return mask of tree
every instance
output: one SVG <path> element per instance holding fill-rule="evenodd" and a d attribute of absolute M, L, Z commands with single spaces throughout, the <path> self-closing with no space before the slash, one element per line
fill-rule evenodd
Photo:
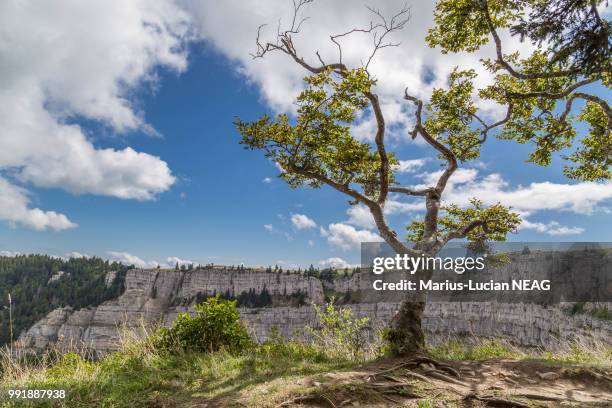
<path fill-rule="evenodd" d="M 305 89 L 296 97 L 297 113 L 295 120 L 284 114 L 272 117 L 266 115 L 254 122 L 235 121 L 246 149 L 260 150 L 282 168 L 281 178 L 294 188 L 306 185 L 316 188 L 326 185 L 348 196 L 350 205 L 362 204 L 367 207 L 382 238 L 399 254 L 435 256 L 450 240 L 465 238 L 480 250 L 491 240 L 503 241 L 520 223 L 520 216 L 500 203 L 486 207 L 476 196 L 467 208 L 441 203 L 448 182 L 460 165 L 480 157 L 480 149 L 491 132 L 501 139 L 536 144 L 528 160 L 541 165 L 549 165 L 553 154 L 577 144 L 577 149 L 565 158 L 571 163 L 564 171 L 569 177 L 587 180 L 610 179 L 611 145 L 610 133 L 611 115 L 606 100 L 582 90 L 583 86 L 595 83 L 610 87 L 610 75 L 604 63 L 592 60 L 599 53 L 574 45 L 587 43 L 576 36 L 585 30 L 550 26 L 546 12 L 555 8 L 530 8 L 544 2 L 516 0 L 441 0 L 435 6 L 435 26 L 425 39 L 431 47 L 441 46 L 443 52 L 476 51 L 492 40 L 497 58 L 482 63 L 494 76 L 494 84 L 481 89 L 475 89 L 474 81 L 478 75 L 475 71 L 456 68 L 449 77 L 447 88 L 434 90 L 427 102 L 405 91 L 403 98 L 414 107 L 414 127 L 409 134 L 413 138 L 422 138 L 446 166 L 433 186 L 417 189 L 399 185 L 394 176 L 398 160 L 385 144 L 385 120 L 376 91 L 376 80 L 367 68 L 381 49 L 399 45 L 388 40 L 394 32 L 402 30 L 408 22 L 409 11 L 406 7 L 390 18 L 371 8 L 374 19 L 367 28 L 357 28 L 329 37 L 338 50 L 337 61 L 326 63 L 317 52 L 315 62 L 311 62 L 298 53 L 293 41 L 305 19 L 301 17 L 302 9 L 313 0 L 296 0 L 291 27 L 278 31 L 274 42 L 261 41 L 262 25 L 258 31 L 254 58 L 261 58 L 271 52 L 282 52 L 306 70 Z M 403 301 L 388 330 L 388 339 L 399 354 L 420 352 L 425 344 L 421 321 L 426 298 Z M 407 225 L 409 245 L 401 240 L 385 219 L 384 208 L 390 193 L 423 198 L 426 210 L 424 219 Z M 360 67 L 349 67 L 342 60 L 341 38 L 357 32 L 371 34 L 373 41 L 371 53 Z M 513 33 L 536 43 L 536 50 L 522 60 L 517 54 L 505 55 L 497 29 L 511 29 Z M 351 133 L 351 125 L 364 110 L 373 113 L 377 126 L 373 145 L 359 141 Z M 475 96 L 505 106 L 506 116 L 490 124 L 474 102 Z M 577 100 L 588 101 L 577 118 L 590 126 L 589 134 L 576 143 L 577 134 L 570 114 Z M 419 271 L 420 278 L 429 278 L 431 271 Z M 593 2 L 583 2 L 586 9 Z"/>

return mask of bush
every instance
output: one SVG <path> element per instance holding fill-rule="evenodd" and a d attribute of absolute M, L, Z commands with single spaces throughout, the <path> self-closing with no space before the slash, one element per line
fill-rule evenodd
<path fill-rule="evenodd" d="M 319 325 L 317 328 L 307 327 L 306 331 L 312 338 L 312 343 L 318 347 L 331 357 L 338 358 L 343 358 L 353 360 L 361 360 L 367 357 L 370 351 L 368 347 L 368 328 L 369 318 L 355 318 L 350 307 L 337 308 L 334 303 L 335 299 L 333 298 L 322 308 L 317 305 L 313 305 Z"/>
<path fill-rule="evenodd" d="M 191 317 L 190 313 L 181 313 L 170 328 L 160 328 L 156 334 L 155 344 L 162 349 L 170 351 L 175 351 L 179 350 L 188 351 L 214 352 L 220 350 L 226 350 L 232 352 L 239 352 L 252 345 L 252 341 L 245 328 L 239 321 L 239 315 L 235 300 L 223 300 L 217 296 L 208 298 L 204 303 L 195 305 L 195 315 Z"/>

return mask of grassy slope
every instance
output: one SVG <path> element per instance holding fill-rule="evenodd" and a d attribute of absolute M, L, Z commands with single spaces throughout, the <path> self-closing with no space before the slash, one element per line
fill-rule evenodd
<path fill-rule="evenodd" d="M 18 402 L 0 399 L 0 407 L 34 406 L 65 407 L 147 407 L 188 406 L 198 401 L 218 399 L 253 389 L 259 384 L 276 381 L 278 388 L 258 397 L 257 392 L 253 393 L 253 403 L 258 404 L 269 397 L 268 393 L 283 391 L 283 382 L 290 382 L 296 377 L 346 369 L 354 364 L 347 361 L 329 359 L 322 354 L 296 344 L 263 346 L 238 356 L 222 352 L 213 354 L 198 353 L 170 354 L 158 353 L 144 343 L 134 343 L 122 351 L 114 353 L 95 363 L 84 361 L 75 354 L 64 355 L 53 367 L 47 369 L 34 367 L 28 370 L 18 366 L 11 375 L 5 374 L 3 381 L 7 388 L 50 389 L 65 389 L 69 397 L 63 401 Z"/>
<path fill-rule="evenodd" d="M 324 353 L 309 346 L 291 342 L 266 344 L 238 356 L 225 353 L 206 354 L 202 353 L 168 354 L 159 353 L 146 341 L 133 341 L 125 344 L 122 351 L 114 353 L 95 363 L 85 361 L 74 354 L 66 354 L 50 368 L 36 367 L 27 368 L 18 364 L 4 364 L 3 382 L 6 387 L 13 388 L 66 389 L 69 397 L 62 401 L 41 401 L 35 402 L 0 400 L 0 407 L 44 406 L 49 407 L 176 407 L 194 407 L 205 402 L 231 406 L 238 400 L 248 406 L 274 406 L 300 395 L 307 395 L 316 387 L 336 396 L 343 393 L 347 399 L 364 389 L 358 385 L 339 385 L 343 375 L 357 369 L 358 363 L 326 357 Z M 431 350 L 439 358 L 473 360 L 496 358 L 534 357 L 491 341 L 486 340 L 469 346 L 459 343 L 447 342 Z M 539 355 L 538 358 L 547 358 L 550 365 L 584 363 L 610 367 L 611 353 L 609 347 L 602 354 L 569 352 L 561 355 Z M 427 385 L 414 383 L 420 394 L 430 396 L 409 406 L 433 406 L 428 403 L 445 396 L 438 391 L 429 391 Z M 360 395 L 361 400 L 376 400 L 376 396 Z"/>

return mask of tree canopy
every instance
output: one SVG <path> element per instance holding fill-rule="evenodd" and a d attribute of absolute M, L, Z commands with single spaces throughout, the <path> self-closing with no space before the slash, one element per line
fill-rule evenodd
<path fill-rule="evenodd" d="M 370 61 L 384 48 L 398 46 L 388 38 L 408 24 L 409 11 L 406 7 L 388 18 L 372 7 L 373 19 L 368 26 L 329 36 L 339 51 L 335 62 L 325 62 L 317 51 L 316 58 L 306 58 L 296 49 L 293 38 L 299 35 L 303 22 L 302 11 L 313 0 L 295 0 L 292 24 L 284 30 L 278 29 L 274 41 L 261 41 L 261 26 L 257 34 L 255 59 L 272 52 L 282 52 L 305 70 L 304 90 L 297 95 L 297 115 L 264 116 L 253 123 L 237 119 L 235 123 L 246 148 L 260 150 L 282 168 L 281 178 L 294 188 L 306 185 L 316 188 L 326 185 L 348 196 L 352 205 L 363 204 L 369 209 L 381 237 L 398 253 L 435 255 L 450 239 L 468 239 L 471 248 L 487 248 L 488 240 L 502 241 L 520 225 L 520 216 L 502 203 L 485 206 L 481 197 L 474 197 L 467 207 L 442 203 L 447 184 L 460 165 L 480 158 L 482 146 L 491 134 L 500 139 L 534 146 L 527 160 L 541 166 L 549 166 L 557 153 L 565 160 L 564 173 L 568 178 L 591 181 L 610 180 L 612 159 L 612 113 L 606 99 L 592 89 L 610 89 L 610 22 L 601 18 L 597 9 L 603 0 L 438 0 L 434 12 L 435 25 L 424 39 L 430 47 L 439 47 L 443 53 L 473 52 L 492 45 L 495 57 L 481 61 L 492 81 L 478 89 L 475 84 L 479 74 L 476 70 L 454 67 L 445 87 L 435 89 L 426 100 L 404 91 L 403 97 L 413 108 L 414 126 L 406 137 L 423 139 L 446 165 L 433 184 L 425 187 L 402 186 L 397 180 L 398 158 L 385 144 L 386 130 L 385 118 L 376 91 L 377 80 L 369 70 Z M 391 193 L 425 199 L 424 219 L 409 223 L 407 237 L 415 245 L 407 245 L 387 223 L 383 211 Z M 423 333 L 419 326 L 425 302 L 404 302 L 395 318 L 395 325 L 389 338 L 404 351 L 415 350 L 423 346 Z M 372 35 L 373 47 L 362 66 L 350 67 L 343 61 L 341 38 L 357 32 Z M 363 114 L 371 114 L 377 121 L 373 144 L 361 141 L 352 132 L 352 127 Z M 500 34 L 502 30 L 526 42 L 523 52 L 506 53 Z M 499 105 L 504 113 L 502 118 L 493 120 L 479 109 L 482 103 Z M 579 121 L 588 127 L 586 134 L 578 132 Z"/>
<path fill-rule="evenodd" d="M 396 249 L 406 251 L 385 221 L 383 209 L 390 192 L 425 197 L 427 211 L 424 219 L 408 226 L 408 238 L 416 242 L 418 248 L 434 253 L 451 239 L 502 240 L 519 225 L 520 217 L 500 203 L 487 208 L 475 196 L 469 209 L 452 206 L 439 207 L 447 182 L 460 164 L 479 158 L 481 147 L 491 132 L 500 139 L 533 144 L 534 148 L 526 160 L 539 165 L 549 165 L 555 153 L 562 152 L 567 164 L 564 171 L 569 178 L 593 181 L 611 179 L 612 141 L 610 132 L 612 116 L 606 99 L 584 90 L 589 85 L 596 84 L 610 89 L 609 35 L 611 25 L 598 15 L 597 2 L 564 0 L 555 2 L 516 0 L 441 0 L 435 6 L 435 25 L 424 40 L 432 47 L 440 47 L 443 53 L 474 52 L 492 43 L 497 57 L 481 61 L 494 78 L 492 83 L 478 90 L 474 84 L 477 72 L 456 67 L 449 77 L 447 87 L 435 89 L 427 102 L 405 92 L 404 99 L 414 104 L 414 127 L 410 134 L 412 138 L 422 137 L 448 165 L 436 184 L 419 190 L 399 185 L 394 174 L 399 159 L 385 147 L 385 120 L 375 91 L 377 82 L 368 69 L 368 64 L 380 49 L 398 44 L 386 42 L 385 37 L 404 28 L 408 21 L 406 8 L 390 18 L 371 8 L 375 18 L 369 27 L 331 36 L 339 51 L 337 62 L 329 63 L 310 63 L 295 49 L 293 38 L 301 28 L 300 11 L 311 1 L 297 1 L 292 27 L 279 32 L 275 42 L 262 43 L 258 32 L 256 58 L 276 50 L 285 53 L 309 73 L 304 79 L 305 89 L 295 98 L 298 106 L 295 120 L 284 114 L 272 117 L 266 115 L 254 122 L 235 121 L 244 146 L 262 151 L 283 169 L 281 176 L 291 187 L 328 185 L 351 197 L 351 204 L 361 203 L 368 207 L 383 238 Z M 374 48 L 366 64 L 360 67 L 348 67 L 343 63 L 341 47 L 337 39 L 357 31 L 373 33 Z M 351 133 L 351 127 L 363 111 L 371 111 L 376 118 L 377 130 L 373 145 L 359 140 Z M 525 55 L 504 53 L 499 30 L 509 30 L 511 34 L 531 43 L 533 50 Z M 475 98 L 502 106 L 506 112 L 503 118 L 489 123 L 479 109 Z M 587 135 L 579 135 L 577 122 L 584 122 L 589 128 Z M 560 14 L 575 16 L 570 24 L 561 24 Z M 580 108 L 577 100 L 587 101 Z"/>

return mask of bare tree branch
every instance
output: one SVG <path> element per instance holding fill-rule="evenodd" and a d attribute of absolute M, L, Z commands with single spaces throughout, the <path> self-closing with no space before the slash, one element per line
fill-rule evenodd
<path fill-rule="evenodd" d="M 410 195 L 426 197 L 428 236 L 435 238 L 440 197 L 448 179 L 456 167 L 456 159 L 450 150 L 429 135 L 419 122 L 418 132 L 435 148 L 446 157 L 449 164 L 435 187 L 419 190 L 412 190 L 402 187 L 389 187 L 390 167 L 385 145 L 385 122 L 378 96 L 372 92 L 365 92 L 364 95 L 370 103 L 377 125 L 375 144 L 381 162 L 378 197 L 374 200 L 350 187 L 351 177 L 344 184 L 336 182 L 323 174 L 292 164 L 291 170 L 305 177 L 327 185 L 351 197 L 351 204 L 361 203 L 367 206 L 383 239 L 399 253 L 407 253 L 414 256 L 419 255 L 422 251 L 410 249 L 397 238 L 397 234 L 386 224 L 384 213 L 384 207 L 389 191 Z M 363 67 L 367 74 L 369 66 L 378 51 L 383 48 L 397 46 L 398 44 L 386 40 L 390 34 L 403 28 L 410 18 L 409 8 L 405 5 L 398 13 L 387 19 L 378 9 L 368 8 L 377 18 L 377 22 L 371 21 L 368 28 L 356 28 L 340 34 L 329 36 L 338 49 L 338 62 L 325 63 L 319 52 L 315 53 L 320 65 L 313 65 L 298 54 L 291 36 L 298 33 L 304 20 L 299 18 L 300 9 L 313 0 L 294 0 L 294 11 L 290 28 L 285 31 L 278 29 L 276 42 L 261 43 L 261 30 L 264 26 L 259 27 L 256 40 L 257 52 L 252 56 L 259 59 L 272 51 L 280 51 L 288 55 L 299 65 L 311 73 L 316 74 L 330 70 L 342 76 L 347 74 L 348 68 L 343 61 L 342 48 L 340 39 L 354 33 L 372 34 L 373 48 Z M 422 101 L 418 108 L 420 118 L 422 107 Z"/>

